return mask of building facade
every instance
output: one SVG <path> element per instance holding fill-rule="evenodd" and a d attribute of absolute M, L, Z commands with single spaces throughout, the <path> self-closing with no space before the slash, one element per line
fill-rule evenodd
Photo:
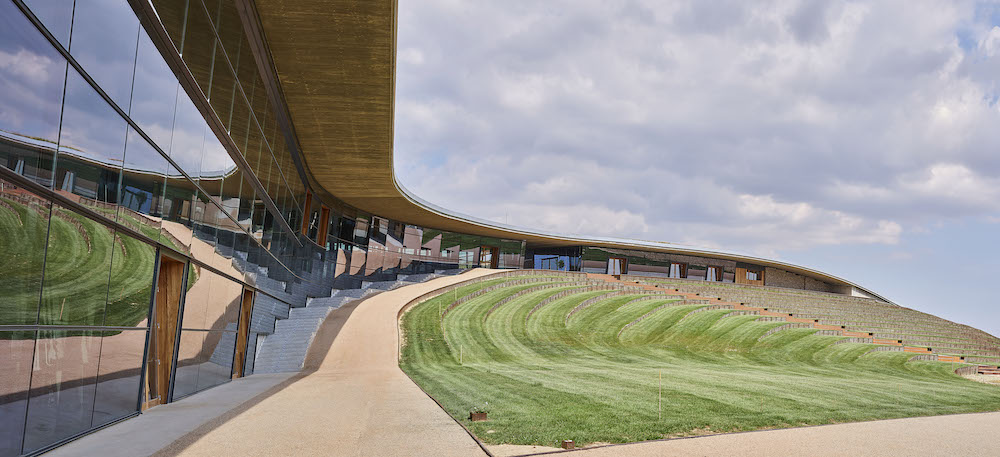
<path fill-rule="evenodd" d="M 365 207 L 317 179 L 321 167 L 348 167 L 352 157 L 319 161 L 296 133 L 294 110 L 289 108 L 265 32 L 269 22 L 246 0 L 0 0 L 0 348 L 0 456 L 39 453 L 90 431 L 253 372 L 256 349 L 288 311 L 335 289 L 359 288 L 362 281 L 454 268 L 530 268 L 654 276 L 798 288 L 848 294 L 871 294 L 845 281 L 811 270 L 762 259 L 623 240 L 578 239 L 524 231 L 450 214 L 415 201 L 430 217 Z M 394 2 L 374 2 L 386 6 L 394 21 Z"/>

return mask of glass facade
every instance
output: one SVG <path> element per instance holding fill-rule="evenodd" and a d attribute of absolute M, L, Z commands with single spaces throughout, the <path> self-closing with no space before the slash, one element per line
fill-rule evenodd
<path fill-rule="evenodd" d="M 309 297 L 329 296 L 333 289 L 360 288 L 362 281 L 394 280 L 399 275 L 459 268 L 527 268 L 644 275 L 722 281 L 772 281 L 773 273 L 757 266 L 700 257 L 592 247 L 532 247 L 523 240 L 470 235 L 411 225 L 311 195 L 288 146 L 296 143 L 285 136 L 233 1 L 150 0 L 160 24 L 142 24 L 127 0 L 0 0 L 0 201 L 0 332 L 0 457 L 36 453 L 95 428 L 253 372 L 257 345 L 275 331 L 275 320 L 287 318 L 289 308 L 304 306 Z"/>
<path fill-rule="evenodd" d="M 255 346 L 292 307 L 303 306 L 308 297 L 329 295 L 333 288 L 358 288 L 362 281 L 395 279 L 396 275 L 463 267 L 521 268 L 525 242 L 473 236 L 423 228 L 372 215 L 340 203 L 310 198 L 293 160 L 233 3 L 191 0 L 151 2 L 172 44 L 198 86 L 186 88 L 126 0 L 62 1 L 0 0 L 0 52 L 11 64 L 0 66 L 0 225 L 6 236 L 0 238 L 0 414 L 0 456 L 34 453 L 108 423 L 253 372 Z M 243 307 L 260 302 L 248 319 L 241 319 Z M 228 137 L 217 137 L 220 125 Z"/>

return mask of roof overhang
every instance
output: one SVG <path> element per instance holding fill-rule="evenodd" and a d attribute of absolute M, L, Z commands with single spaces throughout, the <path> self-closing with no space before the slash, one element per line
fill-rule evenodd
<path fill-rule="evenodd" d="M 670 253 L 707 256 L 774 267 L 835 284 L 854 287 L 877 298 L 886 299 L 846 280 L 815 270 L 782 262 L 737 254 L 705 250 L 668 243 L 566 236 L 507 226 L 454 213 L 420 200 L 397 183 L 394 176 L 393 157 L 397 1 L 392 0 L 273 0 L 254 4 L 298 142 L 310 183 L 321 200 L 334 198 L 370 213 L 420 226 L 481 236 L 525 240 L 537 246 L 571 246 L 582 245 L 615 248 L 631 248 Z"/>

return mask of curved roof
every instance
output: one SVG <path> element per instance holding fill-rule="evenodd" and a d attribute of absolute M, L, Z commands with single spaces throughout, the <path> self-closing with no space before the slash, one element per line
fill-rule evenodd
<path fill-rule="evenodd" d="M 835 284 L 855 287 L 877 298 L 885 299 L 849 281 L 805 267 L 739 254 L 706 250 L 674 244 L 620 239 L 568 236 L 509 226 L 456 213 L 421 200 L 403 188 L 394 177 L 393 156 L 397 1 L 391 0 L 275 0 L 256 3 L 255 8 L 311 185 L 320 198 L 330 201 L 331 197 L 373 214 L 420 226 L 481 236 L 526 240 L 536 246 L 569 246 L 584 245 L 617 248 L 632 248 L 671 253 L 707 256 L 774 267 Z"/>

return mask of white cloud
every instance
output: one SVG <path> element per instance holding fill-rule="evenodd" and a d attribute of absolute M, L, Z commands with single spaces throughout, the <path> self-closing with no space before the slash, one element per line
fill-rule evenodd
<path fill-rule="evenodd" d="M 1000 29 L 982 23 L 973 3 L 925 1 L 835 2 L 775 1 L 770 3 L 674 1 L 461 2 L 429 0 L 417 6 L 400 4 L 400 63 L 397 70 L 396 171 L 402 183 L 421 197 L 457 211 L 520 225 L 584 234 L 611 235 L 723 247 L 765 253 L 839 243 L 897 243 L 901 235 L 941 219 L 999 215 L 1000 165 L 996 76 L 1000 70 Z M 960 47 L 958 31 L 974 34 L 972 50 Z"/>

